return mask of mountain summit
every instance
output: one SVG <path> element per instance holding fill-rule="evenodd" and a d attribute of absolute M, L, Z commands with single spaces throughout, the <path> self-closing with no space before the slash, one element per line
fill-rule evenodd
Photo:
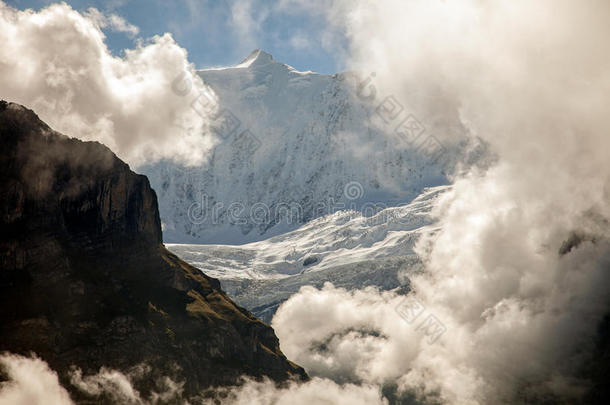
<path fill-rule="evenodd" d="M 373 206 L 387 207 L 407 203 L 420 194 L 424 188 L 448 183 L 445 162 L 454 160 L 459 153 L 452 146 L 430 143 L 436 140 L 405 106 L 401 114 L 386 123 L 383 102 L 392 96 L 379 94 L 375 99 L 362 97 L 359 83 L 349 79 L 347 74 L 328 75 L 298 71 L 278 61 L 262 50 L 255 50 L 241 63 L 233 67 L 198 71 L 199 76 L 217 94 L 219 123 L 215 132 L 219 141 L 208 161 L 199 167 L 187 167 L 175 162 L 163 162 L 139 168 L 150 180 L 159 197 L 160 212 L 166 242 L 177 243 L 240 244 L 257 241 L 295 229 L 312 219 L 344 209 L 366 210 Z M 430 145 L 437 148 L 431 153 L 424 148 Z M 438 151 L 445 153 L 441 162 Z"/>
<path fill-rule="evenodd" d="M 255 49 L 257 50 L 252 51 L 250 55 L 237 65 L 237 67 L 251 67 L 265 65 L 270 63 L 275 62 L 275 60 L 272 55 L 260 49 Z"/>

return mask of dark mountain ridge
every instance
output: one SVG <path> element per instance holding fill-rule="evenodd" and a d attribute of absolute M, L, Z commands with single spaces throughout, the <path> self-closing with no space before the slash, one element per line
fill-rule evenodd
<path fill-rule="evenodd" d="M 193 395 L 210 386 L 234 384 L 240 375 L 266 376 L 280 382 L 293 377 L 306 378 L 304 370 L 287 360 L 280 350 L 278 340 L 271 328 L 231 301 L 220 288 L 218 280 L 208 277 L 164 248 L 156 197 L 146 177 L 133 172 L 104 145 L 70 138 L 53 131 L 30 110 L 13 103 L 2 102 L 0 106 L 0 228 L 0 350 L 27 355 L 34 352 L 58 372 L 61 382 L 78 402 L 92 401 L 70 385 L 69 372 L 75 366 L 82 369 L 84 375 L 97 373 L 102 366 L 124 371 L 142 364 L 149 366 L 151 376 L 137 387 L 144 395 L 154 388 L 154 380 L 165 376 L 184 382 L 185 395 Z"/>

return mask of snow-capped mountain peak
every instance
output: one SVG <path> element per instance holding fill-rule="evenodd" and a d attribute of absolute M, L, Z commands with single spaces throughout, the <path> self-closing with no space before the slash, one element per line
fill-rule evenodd
<path fill-rule="evenodd" d="M 235 67 L 251 67 L 260 66 L 276 62 L 272 55 L 260 49 L 256 49 L 250 53 L 251 54 Z"/>
<path fill-rule="evenodd" d="M 440 160 L 424 148 L 435 138 L 421 132 L 416 132 L 417 143 L 408 138 L 419 123 L 406 111 L 389 124 L 384 124 L 382 97 L 373 103 L 358 96 L 358 86 L 341 74 L 329 75 L 300 72 L 274 59 L 269 53 L 256 49 L 241 63 L 231 68 L 199 70 L 198 74 L 215 93 L 219 104 L 218 143 L 209 160 L 202 167 L 190 168 L 171 162 L 164 162 L 138 169 L 148 176 L 157 193 L 166 242 L 239 244 L 258 241 L 293 230 L 312 219 L 341 210 L 352 209 L 366 211 L 369 215 L 379 208 L 405 204 L 417 196 L 424 188 L 448 183 L 445 167 L 448 159 Z M 451 158 L 457 152 L 443 145 L 432 143 L 435 153 L 440 151 Z"/>

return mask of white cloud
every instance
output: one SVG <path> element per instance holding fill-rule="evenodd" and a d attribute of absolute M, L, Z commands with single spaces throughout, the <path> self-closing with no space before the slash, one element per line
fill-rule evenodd
<path fill-rule="evenodd" d="M 280 387 L 270 380 L 256 381 L 245 378 L 239 387 L 216 388 L 217 398 L 222 398 L 222 404 L 238 405 L 242 404 L 255 405 L 266 405 L 270 403 L 281 405 L 303 405 L 323 403 L 338 405 L 383 405 L 388 403 L 382 397 L 378 387 L 369 385 L 359 386 L 351 384 L 339 385 L 328 379 L 314 378 L 305 383 L 289 382 Z M 2 354 L 0 358 L 0 370 L 8 375 L 8 381 L 0 383 L 0 405 L 74 405 L 68 394 L 60 384 L 56 373 L 49 368 L 47 363 L 35 357 L 29 358 L 11 354 Z M 75 369 L 71 374 L 71 384 L 91 398 L 105 402 L 125 404 L 148 405 L 163 403 L 190 403 L 182 394 L 183 384 L 178 384 L 167 377 L 156 384 L 162 388 L 161 392 L 153 392 L 148 398 L 144 398 L 133 386 L 134 381 L 150 378 L 150 367 L 138 367 L 126 374 L 103 367 L 96 375 L 83 376 L 80 369 Z M 218 403 L 211 399 L 207 402 L 201 398 L 193 398 L 194 403 Z M 209 391 L 202 396 L 207 397 Z"/>
<path fill-rule="evenodd" d="M 254 48 L 258 48 L 258 43 L 261 38 L 262 32 L 262 24 L 269 14 L 269 9 L 263 6 L 259 8 L 254 0 L 233 0 L 230 5 L 230 15 L 231 13 L 230 25 L 237 36 L 238 43 L 240 48 L 250 51 Z"/>
<path fill-rule="evenodd" d="M 243 385 L 238 387 L 218 389 L 217 394 L 224 395 L 221 403 L 229 405 L 265 405 L 269 404 L 288 405 L 330 404 L 337 405 L 383 405 L 388 403 L 381 396 L 380 390 L 373 386 L 358 386 L 351 384 L 339 385 L 328 379 L 315 378 L 305 383 L 292 382 L 281 388 L 277 387 L 274 382 L 267 379 L 261 382 L 250 380 L 245 380 Z"/>
<path fill-rule="evenodd" d="M 183 383 L 178 383 L 167 377 L 157 380 L 155 384 L 158 389 L 145 398 L 134 388 L 134 381 L 151 380 L 150 367 L 142 365 L 133 368 L 126 374 L 110 369 L 102 367 L 97 374 L 84 376 L 79 368 L 74 368 L 70 374 L 70 381 L 73 387 L 85 394 L 91 399 L 119 404 L 151 405 L 161 403 L 189 403 L 182 398 Z M 0 372 L 4 373 L 9 379 L 4 382 L 0 382 L 0 405 L 74 405 L 65 388 L 61 386 L 56 372 L 50 369 L 47 363 L 36 357 L 30 358 L 4 352 L 0 357 Z"/>
<path fill-rule="evenodd" d="M 374 84 L 380 94 L 393 94 L 414 113 L 437 138 L 451 141 L 456 123 L 488 142 L 499 161 L 488 171 L 467 173 L 442 200 L 436 211 L 443 230 L 430 250 L 422 242 L 418 251 L 427 264 L 425 273 L 411 279 L 416 298 L 448 328 L 446 334 L 433 345 L 421 345 L 421 337 L 397 324 L 387 321 L 395 298 L 370 292 L 349 293 L 327 288 L 321 291 L 305 289 L 282 306 L 273 322 L 285 353 L 317 374 L 337 379 L 346 376 L 371 383 L 393 378 L 404 389 L 439 394 L 445 404 L 515 403 L 516 395 L 543 398 L 556 394 L 573 403 L 586 385 L 575 374 L 591 347 L 592 338 L 603 315 L 608 312 L 607 297 L 610 292 L 610 252 L 608 223 L 610 216 L 610 138 L 607 134 L 610 99 L 610 51 L 601 45 L 610 32 L 606 19 L 610 4 L 600 1 L 577 3 L 570 1 L 429 1 L 423 2 L 391 0 L 383 2 L 349 1 L 307 5 L 312 13 L 325 13 L 333 30 L 344 30 L 350 42 L 350 67 L 365 72 L 376 72 Z M 559 251 L 573 231 L 586 236 L 582 243 L 563 256 Z M 310 349 L 312 344 L 323 341 L 326 351 Z M 380 334 L 362 334 L 367 327 Z M 393 357 L 384 353 L 404 348 Z"/>
<path fill-rule="evenodd" d="M 291 37 L 289 42 L 292 47 L 296 50 L 306 50 L 311 48 L 312 44 L 309 38 L 305 34 L 301 32 L 297 32 Z"/>
<path fill-rule="evenodd" d="M 86 15 L 94 21 L 101 28 L 108 27 L 114 31 L 127 33 L 132 38 L 136 36 L 139 32 L 139 28 L 136 26 L 129 23 L 122 17 L 113 13 L 106 15 L 94 8 L 89 8 Z"/>
<path fill-rule="evenodd" d="M 344 59 L 348 57 L 349 53 L 344 49 L 345 31 L 345 24 L 350 22 L 342 20 L 349 15 L 349 11 L 352 7 L 352 2 L 343 2 L 320 0 L 278 0 L 273 9 L 278 16 L 283 14 L 297 16 L 308 13 L 315 17 L 316 20 L 320 19 L 323 21 L 326 16 L 327 24 L 321 24 L 324 29 L 310 27 L 310 29 L 307 33 L 306 41 L 311 46 L 312 39 L 315 44 L 339 59 Z M 296 49 L 306 49 L 298 47 L 306 44 L 301 39 L 298 31 L 290 41 L 291 45 Z"/>
<path fill-rule="evenodd" d="M 99 12 L 79 13 L 64 3 L 54 4 L 37 12 L 30 10 L 20 11 L 0 2 L 0 40 L 4 44 L 0 50 L 0 91 L 3 98 L 23 104 L 34 110 L 53 128 L 68 135 L 89 140 L 97 140 L 107 145 L 121 157 L 136 165 L 146 161 L 167 158 L 193 163 L 202 162 L 215 142 L 207 130 L 207 114 L 201 114 L 191 107 L 191 101 L 206 88 L 188 62 L 186 51 L 177 45 L 169 33 L 155 37 L 131 50 L 126 50 L 123 58 L 112 56 L 104 43 L 105 38 L 100 28 L 100 19 L 116 28 L 131 29 L 117 18 L 101 17 Z M 171 85 L 177 77 L 183 77 L 188 85 L 187 91 L 176 91 Z"/>
<path fill-rule="evenodd" d="M 89 395 L 98 397 L 104 393 L 108 393 L 113 402 L 125 404 L 138 404 L 143 403 L 139 393 L 133 388 L 128 377 L 118 371 L 102 368 L 98 374 L 89 376 L 83 378 L 81 369 L 75 370 L 71 377 L 71 383 L 79 389 Z"/>
<path fill-rule="evenodd" d="M 177 383 L 167 376 L 156 381 L 157 390 L 150 393 L 147 398 L 143 398 L 141 394 L 134 387 L 134 383 L 141 381 L 146 381 L 149 385 L 151 382 L 151 369 L 149 366 L 141 365 L 130 369 L 126 374 L 119 371 L 102 367 L 98 373 L 93 375 L 83 376 L 82 371 L 75 367 L 70 374 L 70 381 L 72 385 L 90 397 L 112 401 L 113 403 L 142 405 L 173 402 L 178 403 L 188 403 L 188 401 L 182 399 L 184 383 Z"/>
<path fill-rule="evenodd" d="M 416 331 L 400 319 L 394 309 L 403 298 L 391 292 L 380 293 L 372 287 L 361 291 L 350 292 L 335 288 L 327 282 L 322 291 L 311 287 L 303 287 L 299 292 L 280 307 L 273 320 L 272 326 L 276 331 L 280 340 L 282 349 L 290 359 L 303 366 L 314 375 L 330 378 L 334 380 L 357 383 L 361 382 L 380 384 L 389 379 L 396 379 L 408 371 L 409 362 L 417 352 L 418 341 Z"/>
<path fill-rule="evenodd" d="M 60 386 L 57 374 L 49 368 L 45 362 L 37 358 L 29 358 L 5 353 L 0 356 L 0 371 L 6 373 L 8 381 L 0 382 L 0 405 L 71 405 L 73 404 L 66 390 Z"/>

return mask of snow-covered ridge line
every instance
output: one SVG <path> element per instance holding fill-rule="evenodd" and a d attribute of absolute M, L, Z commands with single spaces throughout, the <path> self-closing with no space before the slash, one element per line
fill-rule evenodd
<path fill-rule="evenodd" d="M 267 53 L 257 50 L 235 68 L 198 71 L 199 75 L 214 92 L 220 118 L 215 126 L 219 141 L 208 162 L 200 166 L 188 168 L 175 162 L 162 162 L 137 169 L 149 178 L 158 196 L 165 241 L 169 243 L 244 244 L 263 240 L 292 231 L 311 220 L 330 213 L 350 208 L 360 211 L 368 204 L 386 207 L 403 205 L 417 197 L 425 188 L 449 184 L 449 170 L 462 156 L 465 145 L 435 145 L 443 153 L 441 161 L 427 152 L 425 139 L 431 139 L 423 123 L 418 121 L 406 108 L 400 108 L 401 114 L 390 113 L 395 121 L 389 121 L 389 103 L 397 101 L 389 95 L 379 95 L 374 103 L 358 95 L 358 85 L 345 74 L 330 75 L 304 74 L 276 61 Z M 262 221 L 250 214 L 260 206 L 266 207 L 271 214 L 276 214 L 284 205 L 298 207 L 296 216 L 269 215 Z M 215 214 L 202 220 L 200 216 L 192 213 L 207 204 Z M 358 184 L 357 193 L 347 194 L 348 185 Z M 331 209 L 319 211 L 320 204 L 325 204 Z"/>
<path fill-rule="evenodd" d="M 261 241 L 240 246 L 214 245 L 166 244 L 169 249 L 210 276 L 222 279 L 278 279 L 355 263 L 414 254 L 412 248 L 422 234 L 434 233 L 437 229 L 433 218 L 429 215 L 434 203 L 440 195 L 450 189 L 450 185 L 427 189 L 412 202 L 404 206 L 388 208 L 370 217 L 364 217 L 361 213 L 352 211 L 341 211 L 311 221 L 296 230 Z"/>
<path fill-rule="evenodd" d="M 282 65 L 292 72 L 304 75 L 314 74 L 315 75 L 319 75 L 319 73 L 312 71 L 299 71 L 290 65 L 278 62 L 274 59 L 272 55 L 260 49 L 255 49 L 251 54 L 238 64 L 233 66 L 223 66 L 207 68 L 198 70 L 200 75 L 205 75 L 206 72 L 213 71 L 220 71 L 230 69 L 242 69 L 249 68 L 253 66 L 259 66 L 272 63 L 278 63 Z"/>

